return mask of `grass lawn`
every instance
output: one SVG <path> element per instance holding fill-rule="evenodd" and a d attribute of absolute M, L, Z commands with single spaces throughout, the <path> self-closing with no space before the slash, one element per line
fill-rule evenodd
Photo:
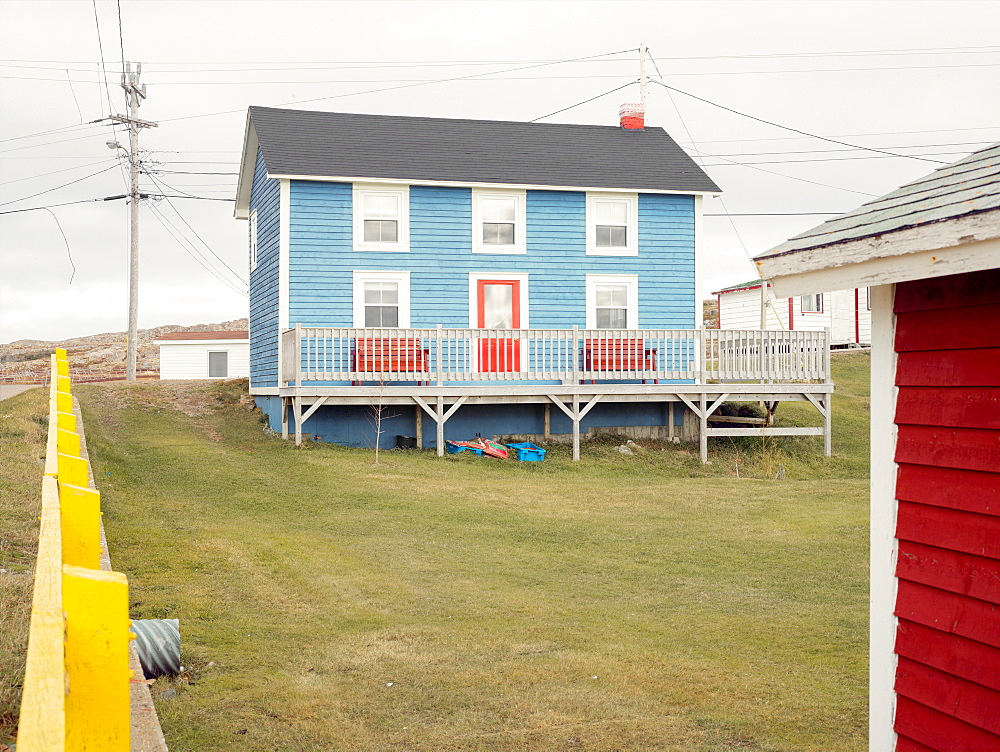
<path fill-rule="evenodd" d="M 866 742 L 867 604 L 867 355 L 836 355 L 835 458 L 823 459 L 819 439 L 712 441 L 713 465 L 701 466 L 695 448 L 646 446 L 635 456 L 622 456 L 609 445 L 585 445 L 580 464 L 556 446 L 543 464 L 493 461 L 461 455 L 440 459 L 428 452 L 383 452 L 377 466 L 370 451 L 311 444 L 300 449 L 264 434 L 258 415 L 239 404 L 236 384 L 120 384 L 77 386 L 115 568 L 130 575 L 133 618 L 180 618 L 185 675 L 152 687 L 171 752 L 225 750 L 668 750 L 710 752 L 729 750 L 858 750 Z M 29 393 L 3 403 L 2 412 L 35 410 Z M 816 423 L 812 412 L 781 407 L 787 421 Z M 18 443 L 31 447 L 30 417 L 21 417 Z M 14 514 L 0 506 L 5 533 Z"/>

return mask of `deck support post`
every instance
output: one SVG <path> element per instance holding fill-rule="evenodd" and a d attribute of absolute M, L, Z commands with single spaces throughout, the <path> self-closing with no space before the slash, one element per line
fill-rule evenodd
<path fill-rule="evenodd" d="M 675 434 L 675 401 L 671 401 L 667 403 L 668 409 L 667 422 L 668 420 L 668 438 L 672 441 Z"/>
<path fill-rule="evenodd" d="M 599 394 L 593 395 L 586 405 L 581 409 L 580 404 L 580 395 L 575 393 L 572 398 L 572 410 L 557 396 L 551 394 L 547 395 L 552 404 L 557 405 L 573 422 L 573 460 L 577 462 L 580 458 L 580 423 L 589 411 L 599 402 L 603 395 Z"/>
<path fill-rule="evenodd" d="M 543 437 L 547 442 L 551 437 L 551 403 L 546 403 L 544 406 L 544 418 Z"/>
<path fill-rule="evenodd" d="M 419 396 L 412 395 L 414 402 L 436 422 L 437 456 L 443 457 L 445 452 L 444 431 L 444 423 L 467 401 L 468 396 L 459 397 L 446 412 L 444 408 L 444 397 L 439 395 L 433 408 Z"/>
<path fill-rule="evenodd" d="M 289 436 L 289 417 L 288 412 L 289 408 L 288 399 L 284 397 L 280 397 L 281 407 L 282 412 L 281 419 L 282 440 L 288 440 Z"/>
<path fill-rule="evenodd" d="M 700 394 L 700 433 L 699 437 L 700 445 L 700 456 L 702 464 L 708 464 L 708 447 L 707 422 L 708 418 L 706 400 L 706 393 Z"/>
<path fill-rule="evenodd" d="M 417 449 L 423 449 L 423 411 L 419 406 L 415 406 L 415 436 Z"/>
<path fill-rule="evenodd" d="M 443 397 L 438 395 L 436 402 L 436 409 L 437 415 L 435 416 L 436 426 L 436 448 L 438 457 L 443 457 L 445 452 L 444 439 L 444 420 L 440 419 L 444 410 Z"/>
<path fill-rule="evenodd" d="M 302 424 L 303 422 L 301 413 L 302 403 L 302 398 L 298 396 L 292 397 L 293 407 L 293 411 L 295 423 L 295 444 L 297 447 L 302 445 Z"/>
<path fill-rule="evenodd" d="M 804 393 L 804 395 L 820 413 L 824 419 L 824 426 L 823 430 L 824 442 L 824 454 L 828 457 L 832 456 L 832 412 L 831 408 L 832 394 L 820 395 L 815 396 L 809 393 Z"/>

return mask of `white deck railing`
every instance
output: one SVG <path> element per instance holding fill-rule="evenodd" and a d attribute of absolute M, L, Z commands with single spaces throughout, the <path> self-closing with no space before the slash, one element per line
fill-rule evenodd
<path fill-rule="evenodd" d="M 540 329 L 520 330 L 323 328 L 299 327 L 282 332 L 282 386 L 310 382 L 418 382 L 431 385 L 459 382 L 593 381 L 680 380 L 702 383 L 722 381 L 827 382 L 829 371 L 829 334 L 824 331 L 701 330 L 655 329 L 629 330 Z"/>

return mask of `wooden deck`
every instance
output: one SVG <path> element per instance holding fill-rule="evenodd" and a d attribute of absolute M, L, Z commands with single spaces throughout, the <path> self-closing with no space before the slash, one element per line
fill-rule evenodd
<path fill-rule="evenodd" d="M 743 330 L 590 330 L 356 329 L 299 327 L 282 333 L 281 385 L 277 391 L 283 402 L 282 436 L 301 442 L 304 422 L 324 405 L 415 405 L 418 434 L 422 434 L 423 414 L 435 422 L 438 455 L 444 455 L 444 424 L 462 405 L 536 403 L 559 409 L 573 422 L 573 459 L 579 459 L 580 422 L 597 403 L 661 403 L 685 405 L 699 418 L 701 459 L 707 461 L 709 436 L 823 435 L 826 456 L 831 454 L 830 398 L 834 388 L 829 379 L 829 333 Z M 823 427 L 709 427 L 711 416 L 726 401 L 758 401 L 766 404 L 770 416 L 781 401 L 810 402 L 823 418 Z M 399 341 L 403 354 L 420 350 L 420 368 L 405 370 L 412 357 L 359 358 L 357 344 L 377 339 L 386 353 Z M 621 343 L 641 357 L 594 358 L 595 342 L 607 352 L 621 351 Z"/>

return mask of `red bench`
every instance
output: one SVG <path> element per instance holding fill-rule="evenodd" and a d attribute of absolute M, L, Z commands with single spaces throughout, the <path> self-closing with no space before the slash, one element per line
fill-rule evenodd
<path fill-rule="evenodd" d="M 609 371 L 616 372 L 639 371 L 656 371 L 657 349 L 645 348 L 644 339 L 585 339 L 583 349 L 583 371 Z M 654 383 L 658 383 L 658 379 L 654 379 Z"/>
<path fill-rule="evenodd" d="M 421 340 L 417 338 L 357 338 L 352 352 L 353 372 L 377 374 L 392 373 L 429 373 L 429 348 L 421 348 Z M 429 385 L 429 381 L 420 381 L 419 385 Z M 351 385 L 359 385 L 361 381 L 353 381 Z"/>

